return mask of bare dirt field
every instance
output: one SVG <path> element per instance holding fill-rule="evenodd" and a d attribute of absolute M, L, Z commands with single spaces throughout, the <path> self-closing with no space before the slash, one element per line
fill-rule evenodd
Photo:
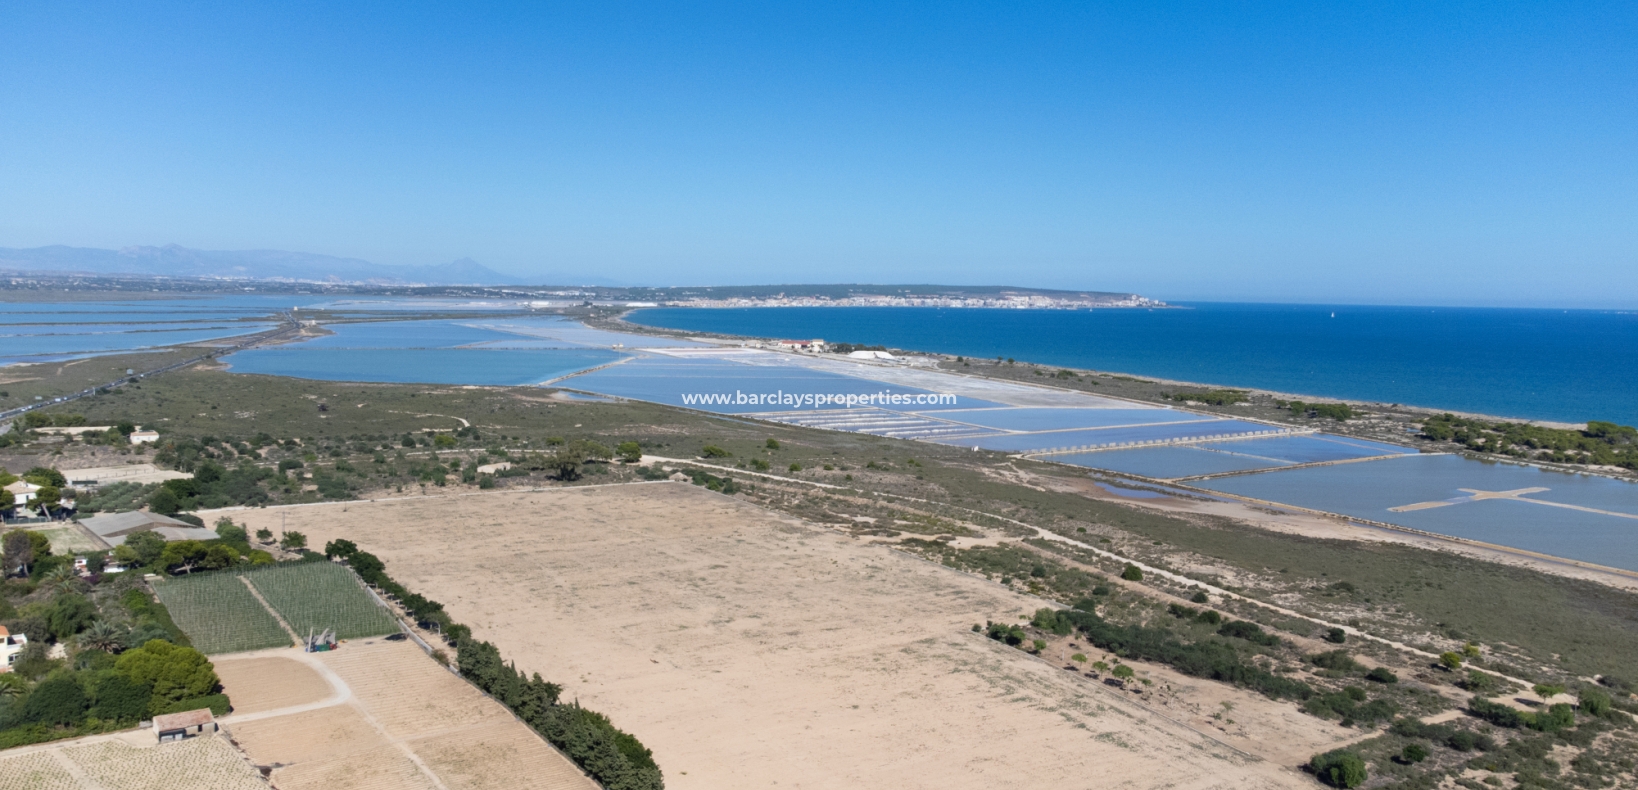
<path fill-rule="evenodd" d="M 1135 664 L 1158 683 L 1143 695 L 1121 690 L 995 642 L 970 630 L 987 619 L 1017 621 L 1045 602 L 967 575 L 688 485 L 652 484 L 242 511 L 251 529 L 286 522 L 316 544 L 345 537 L 383 558 L 395 579 L 438 601 L 523 670 L 566 684 L 565 696 L 603 712 L 654 750 L 671 788 L 990 788 L 1002 784 L 1036 787 L 1308 788 L 1313 780 L 1294 769 L 1307 756 L 1359 735 L 1252 694 Z M 1219 724 L 1210 713 L 1231 710 L 1234 724 Z"/>
<path fill-rule="evenodd" d="M 221 721 L 255 764 L 272 768 L 270 779 L 282 790 L 345 788 L 364 790 L 591 790 L 595 787 L 582 773 L 500 705 L 435 663 L 413 643 L 368 639 L 347 641 L 338 652 L 308 654 L 292 649 L 215 657 L 215 663 L 225 689 L 235 702 L 235 712 Z"/>

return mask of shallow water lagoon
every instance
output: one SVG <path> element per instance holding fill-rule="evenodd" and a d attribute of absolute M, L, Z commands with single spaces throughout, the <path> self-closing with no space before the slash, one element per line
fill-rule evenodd
<path fill-rule="evenodd" d="M 224 359 L 235 373 L 263 374 L 332 381 L 507 386 L 534 384 L 620 359 L 620 353 L 595 349 L 503 350 L 448 348 L 416 349 L 386 349 L 277 347 L 240 352 Z"/>
<path fill-rule="evenodd" d="M 1200 488 L 1315 509 L 1638 571 L 1638 484 L 1587 475 L 1567 474 L 1519 465 L 1483 462 L 1452 455 L 1408 455 L 1398 458 L 1341 465 L 1272 471 L 1194 483 Z M 1548 490 L 1505 498 L 1476 498 L 1470 491 L 1507 492 L 1533 488 Z M 1606 512 L 1595 512 L 1552 506 L 1546 502 L 1569 503 Z"/>
<path fill-rule="evenodd" d="M 1007 408 L 999 409 L 942 411 L 941 418 L 999 430 L 1027 432 L 1155 424 L 1200 420 L 1201 415 L 1164 408 L 1086 409 L 1064 408 Z"/>
<path fill-rule="evenodd" d="M 796 366 L 749 365 L 722 359 L 679 359 L 668 357 L 645 357 L 581 375 L 559 383 L 563 387 L 713 412 L 738 414 L 809 411 L 839 408 L 839 404 L 817 401 L 846 395 L 864 397 L 882 394 L 915 398 L 932 394 L 926 391 Z M 996 404 L 957 397 L 957 403 L 948 408 L 992 406 Z M 882 406 L 902 411 L 927 409 L 926 405 Z M 720 399 L 726 402 L 708 402 L 704 399 Z"/>
<path fill-rule="evenodd" d="M 1049 457 L 1052 461 L 1157 479 L 1168 479 L 1225 472 L 1268 468 L 1282 466 L 1280 462 L 1215 452 L 1192 446 L 1163 446 L 1056 456 Z"/>
<path fill-rule="evenodd" d="M 151 331 L 144 329 L 124 331 L 14 335 L 0 339 L 0 362 L 47 361 L 47 357 L 55 359 L 158 348 L 167 346 L 218 341 L 272 329 L 272 324 L 243 324 L 192 329 Z"/>

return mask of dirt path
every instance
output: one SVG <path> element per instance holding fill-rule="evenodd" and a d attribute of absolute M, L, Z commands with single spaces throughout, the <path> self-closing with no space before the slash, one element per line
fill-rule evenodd
<path fill-rule="evenodd" d="M 600 711 L 654 749 L 670 788 L 903 788 L 1084 787 L 1089 775 L 1110 786 L 1200 788 L 1307 788 L 1311 782 L 1294 764 L 1358 734 L 1227 685 L 1210 690 L 1246 712 L 1247 742 L 1280 743 L 1290 751 L 1260 759 L 1219 732 L 975 634 L 970 627 L 987 619 L 1019 621 L 1046 602 L 917 558 L 685 484 L 661 483 L 408 500 L 286 512 L 291 524 L 318 541 L 347 537 L 383 559 L 396 580 L 434 599 L 523 670 L 566 684 L 565 696 Z M 246 513 L 252 527 L 280 519 L 270 508 Z M 1177 695 L 1186 701 L 1201 688 L 1221 685 L 1193 681 Z"/>

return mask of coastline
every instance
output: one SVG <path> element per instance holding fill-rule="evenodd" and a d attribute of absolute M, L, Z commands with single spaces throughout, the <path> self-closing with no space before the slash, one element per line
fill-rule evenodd
<path fill-rule="evenodd" d="M 1296 400 L 1311 403 L 1332 403 L 1363 407 L 1369 414 L 1386 415 L 1385 419 L 1296 423 L 1266 414 L 1250 414 L 1232 407 L 1218 407 L 1192 402 L 1184 403 L 1190 410 L 1236 419 L 1257 421 L 1282 426 L 1298 425 L 1395 445 L 1420 452 L 1443 451 L 1482 462 L 1510 464 L 1567 474 L 1591 476 L 1638 484 L 1638 472 L 1616 467 L 1602 467 L 1478 453 L 1468 450 L 1433 450 L 1431 444 L 1413 440 L 1407 426 L 1424 422 L 1428 418 L 1444 414 L 1489 422 L 1522 424 L 1564 430 L 1585 430 L 1586 423 L 1571 424 L 1542 420 L 1526 420 L 1453 410 L 1308 395 L 1265 389 L 1236 387 L 1081 368 L 1072 369 L 1084 374 L 1160 386 L 1206 390 L 1233 389 L 1263 401 Z M 971 370 L 960 370 L 944 367 L 959 358 L 953 354 L 894 348 L 895 352 L 940 360 L 939 371 L 950 375 L 970 376 L 1090 394 L 1152 405 L 1179 405 L 1175 400 L 1069 387 L 1055 377 L 1032 380 L 1021 375 L 991 376 Z M 627 319 L 630 314 L 643 308 L 630 308 L 612 316 L 600 317 L 614 330 L 657 337 L 682 338 L 723 343 L 766 342 L 777 338 L 705 332 L 689 332 L 639 324 Z M 1013 370 L 1041 368 L 1023 360 Z M 588 317 L 581 319 L 591 326 L 599 317 Z"/>
<path fill-rule="evenodd" d="M 1468 419 L 1522 424 L 1566 430 L 1585 430 L 1587 422 L 1569 423 L 1547 420 L 1512 417 L 1454 409 L 1387 403 L 1219 383 L 1174 379 L 1159 376 L 1089 368 L 1067 368 L 1092 375 L 1133 378 L 1166 386 L 1211 390 L 1237 390 L 1253 395 L 1312 403 L 1343 403 L 1430 416 L 1449 414 Z M 778 340 L 772 337 L 677 330 L 628 321 L 630 314 L 649 307 L 633 307 L 605 319 L 621 331 L 658 337 L 737 343 L 748 341 L 766 342 Z M 912 349 L 895 349 L 891 351 L 952 361 L 958 355 Z M 1192 309 L 1185 306 L 1167 306 L 1171 309 Z M 1035 364 L 1025 360 L 1020 363 Z"/>

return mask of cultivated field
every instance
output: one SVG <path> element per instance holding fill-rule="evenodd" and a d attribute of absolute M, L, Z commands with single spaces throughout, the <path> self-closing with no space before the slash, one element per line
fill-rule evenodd
<path fill-rule="evenodd" d="M 391 615 L 374 601 L 347 569 L 328 562 L 312 562 L 294 565 L 267 566 L 247 571 L 245 575 L 279 615 L 301 636 L 333 628 L 339 638 L 348 639 L 394 633 L 400 629 Z"/>
<path fill-rule="evenodd" d="M 570 763 L 500 705 L 434 662 L 412 643 L 369 639 L 347 642 L 336 652 L 307 654 L 292 650 L 219 658 L 215 664 L 228 694 L 246 702 L 222 721 L 255 764 L 272 767 L 270 781 L 283 790 L 353 790 L 433 790 L 595 790 L 595 786 Z"/>
<path fill-rule="evenodd" d="M 970 626 L 988 619 L 1015 621 L 1044 602 L 963 574 L 687 485 L 645 485 L 290 509 L 282 516 L 317 542 L 346 537 L 385 559 L 394 578 L 437 601 L 524 670 L 566 684 L 565 696 L 604 712 L 654 750 L 670 788 L 989 788 L 1007 784 L 1040 788 L 1101 786 L 1197 788 L 1311 787 L 1312 779 L 1295 771 L 1293 762 L 1357 735 L 1249 693 L 1192 680 L 1209 698 L 1193 701 L 1189 687 L 1148 703 L 981 637 Z M 1239 726 L 1231 733 L 1189 722 L 1229 701 Z M 251 528 L 279 523 L 271 509 L 246 513 Z M 1133 664 L 1165 684 L 1170 676 Z"/>
<path fill-rule="evenodd" d="M 292 645 L 290 635 L 268 610 L 268 605 L 301 637 L 333 627 L 340 639 L 351 639 L 398 632 L 397 621 L 360 586 L 349 570 L 326 561 L 273 566 L 247 570 L 194 575 L 168 579 L 154 587 L 177 623 L 202 652 L 214 655 Z M 267 605 L 255 597 L 259 592 Z"/>
<path fill-rule="evenodd" d="M 236 572 L 218 572 L 170 578 L 154 585 L 155 591 L 177 624 L 200 651 L 210 655 L 287 646 L 293 644 L 288 633 L 256 598 Z"/>
<path fill-rule="evenodd" d="M 153 745 L 151 732 L 136 732 L 73 745 L 56 745 L 9 756 L 0 752 L 0 790 L 213 790 L 266 790 L 267 786 L 258 773 L 224 737 L 212 736 L 194 738 L 182 742 Z"/>

